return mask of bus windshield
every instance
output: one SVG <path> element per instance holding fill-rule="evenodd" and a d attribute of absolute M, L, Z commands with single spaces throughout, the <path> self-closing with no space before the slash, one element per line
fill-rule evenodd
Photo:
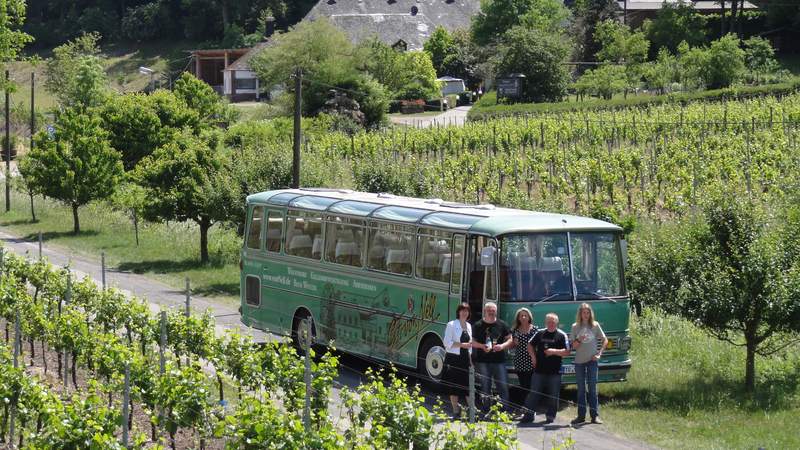
<path fill-rule="evenodd" d="M 589 300 L 623 296 L 624 289 L 619 238 L 617 234 L 609 232 L 574 232 L 569 234 L 569 249 L 567 233 L 508 234 L 500 239 L 501 254 L 499 275 L 500 300 L 511 301 L 542 301 Z"/>

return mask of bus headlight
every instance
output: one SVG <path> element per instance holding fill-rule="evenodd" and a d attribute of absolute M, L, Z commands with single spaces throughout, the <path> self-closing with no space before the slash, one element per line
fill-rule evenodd
<path fill-rule="evenodd" d="M 631 338 L 630 336 L 626 336 L 622 338 L 621 338 L 619 342 L 619 350 L 625 352 L 626 352 L 630 349 L 631 345 Z"/>

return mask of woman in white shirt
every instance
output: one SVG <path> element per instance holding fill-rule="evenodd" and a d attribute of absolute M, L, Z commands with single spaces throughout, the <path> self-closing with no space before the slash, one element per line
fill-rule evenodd
<path fill-rule="evenodd" d="M 472 328 L 468 321 L 470 317 L 470 306 L 466 303 L 461 303 L 456 310 L 456 319 L 447 323 L 443 344 L 446 350 L 445 369 L 443 380 L 444 389 L 449 395 L 452 408 L 453 418 L 461 418 L 461 408 L 458 402 L 460 396 L 466 397 L 468 393 L 468 377 L 470 361 L 472 333 Z"/>

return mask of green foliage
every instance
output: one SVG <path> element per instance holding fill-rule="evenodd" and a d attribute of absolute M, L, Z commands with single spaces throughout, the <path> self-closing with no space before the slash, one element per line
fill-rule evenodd
<path fill-rule="evenodd" d="M 706 25 L 706 17 L 696 13 L 692 3 L 682 1 L 675 3 L 666 1 L 657 12 L 654 19 L 645 21 L 642 28 L 651 44 L 650 51 L 651 56 L 655 57 L 662 47 L 674 53 L 676 52 L 680 43 L 684 42 L 693 47 L 699 46 L 705 43 L 706 39 L 705 29 Z"/>
<path fill-rule="evenodd" d="M 322 110 L 330 96 L 331 89 L 339 89 L 341 93 L 355 100 L 366 117 L 366 125 L 372 127 L 383 122 L 388 104 L 387 93 L 383 87 L 362 70 L 362 59 L 347 36 L 326 19 L 299 23 L 288 32 L 279 34 L 272 39 L 273 44 L 267 47 L 251 60 L 250 64 L 265 86 L 286 84 L 293 92 L 294 84 L 292 78 L 297 68 L 302 69 L 305 82 L 303 90 L 303 107 L 306 115 L 313 115 Z"/>
<path fill-rule="evenodd" d="M 210 436 L 213 425 L 212 420 L 211 407 L 208 396 L 208 381 L 206 376 L 199 367 L 192 365 L 182 367 L 168 366 L 165 373 L 158 378 L 156 385 L 155 394 L 157 403 L 165 409 L 165 414 L 156 417 L 156 422 L 164 426 L 174 441 L 178 428 L 193 428 L 198 430 L 202 436 Z"/>
<path fill-rule="evenodd" d="M 85 34 L 54 49 L 52 58 L 47 61 L 45 69 L 46 80 L 44 84 L 46 89 L 56 97 L 62 106 L 86 108 L 99 105 L 103 100 L 107 84 L 105 72 L 99 59 L 99 50 L 98 43 L 101 35 L 95 33 Z"/>
<path fill-rule="evenodd" d="M 498 74 L 522 73 L 526 76 L 523 82 L 523 95 L 519 100 L 533 102 L 559 101 L 565 95 L 569 74 L 567 68 L 563 63 L 567 61 L 570 50 L 568 42 L 561 36 L 523 27 L 517 26 L 508 31 L 504 36 L 502 54 L 497 69 Z"/>
<path fill-rule="evenodd" d="M 148 96 L 133 93 L 111 97 L 100 110 L 100 116 L 103 121 L 103 127 L 109 134 L 109 139 L 113 148 L 120 152 L 125 169 L 130 170 L 144 157 L 149 155 L 168 140 L 174 132 L 163 126 L 158 116 L 152 107 Z"/>
<path fill-rule="evenodd" d="M 587 70 L 574 84 L 576 92 L 583 95 L 586 94 L 599 97 L 608 100 L 612 98 L 614 94 L 622 92 L 628 85 L 625 66 L 612 64 L 607 64 L 594 69 Z"/>
<path fill-rule="evenodd" d="M 122 179 L 123 168 L 119 155 L 110 145 L 107 132 L 103 130 L 100 118 L 96 115 L 72 109 L 67 109 L 56 116 L 54 137 L 42 132 L 36 136 L 36 145 L 20 162 L 20 172 L 28 184 L 44 195 L 69 205 L 73 210 L 75 234 L 80 231 L 77 209 L 89 202 L 108 198 Z"/>
<path fill-rule="evenodd" d="M 367 372 L 367 381 L 358 387 L 355 394 L 345 391 L 344 400 L 351 426 L 346 435 L 349 442 L 357 443 L 355 447 L 400 448 L 430 448 L 433 443 L 434 416 L 426 409 L 418 386 L 410 389 L 397 377 L 395 369 L 387 372 Z"/>
<path fill-rule="evenodd" d="M 188 72 L 184 72 L 174 84 L 173 91 L 176 98 L 180 100 L 192 110 L 196 112 L 202 121 L 212 123 L 228 123 L 232 121 L 231 112 L 218 94 L 206 83 L 198 79 Z"/>
<path fill-rule="evenodd" d="M 743 77 L 745 69 L 745 53 L 740 46 L 738 38 L 735 35 L 729 34 L 717 40 L 711 42 L 708 52 L 708 66 L 705 72 L 707 78 L 705 79 L 706 85 L 713 89 L 714 88 L 727 87 L 738 81 Z"/>
<path fill-rule="evenodd" d="M 497 419 L 483 423 L 464 423 L 464 429 L 452 429 L 447 430 L 441 450 L 505 450 L 513 448 L 517 439 L 515 427 L 510 416 L 500 411 L 498 406 L 494 404 L 491 415 Z"/>
<path fill-rule="evenodd" d="M 656 60 L 646 64 L 643 68 L 643 77 L 647 87 L 655 91 L 660 95 L 667 93 L 672 82 L 678 81 L 678 61 L 676 57 L 670 53 L 668 49 L 662 48 L 658 53 Z"/>
<path fill-rule="evenodd" d="M 169 21 L 168 12 L 161 1 L 155 1 L 128 8 L 121 20 L 121 33 L 128 39 L 138 42 L 150 40 L 158 36 L 162 30 L 163 23 Z"/>
<path fill-rule="evenodd" d="M 569 12 L 562 3 L 555 0 L 482 0 L 480 13 L 473 18 L 471 30 L 473 37 L 478 44 L 485 45 L 494 42 L 506 32 L 519 25 L 547 33 L 560 32 L 569 17 Z"/>
<path fill-rule="evenodd" d="M 432 63 L 430 55 L 426 52 L 420 51 L 398 52 L 375 38 L 360 45 L 359 49 L 362 53 L 363 65 L 368 73 L 377 81 L 386 87 L 392 99 L 425 99 L 438 98 L 440 95 L 436 72 Z"/>
<path fill-rule="evenodd" d="M 596 55 L 600 61 L 609 62 L 631 64 L 638 64 L 646 61 L 649 46 L 649 42 L 642 31 L 632 31 L 629 27 L 614 20 L 607 20 L 597 25 L 594 37 L 596 41 L 600 43 L 601 48 Z"/>
<path fill-rule="evenodd" d="M 579 61 L 593 61 L 601 46 L 594 38 L 597 25 L 607 20 L 617 20 L 621 12 L 618 3 L 613 0 L 577 0 L 573 6 L 574 22 L 570 33 L 576 44 L 575 52 Z"/>
<path fill-rule="evenodd" d="M 26 33 L 20 30 L 24 23 L 26 18 L 26 4 L 24 0 L 0 0 L 0 61 L 4 64 L 17 59 L 25 45 L 33 41 L 33 37 Z"/>
<path fill-rule="evenodd" d="M 761 77 L 759 76 L 775 71 L 779 65 L 775 59 L 775 51 L 770 42 L 762 37 L 754 36 L 742 42 L 745 52 L 745 63 L 747 68 L 754 76 L 756 84 Z"/>
<path fill-rule="evenodd" d="M 755 199 L 735 193 L 726 192 L 710 198 L 697 222 L 683 224 L 677 232 L 663 232 L 636 246 L 636 252 L 632 253 L 630 277 L 633 281 L 632 290 L 642 300 L 696 322 L 718 339 L 747 348 L 745 387 L 752 391 L 755 381 L 755 354 L 770 355 L 786 348 L 788 337 L 783 333 L 796 333 L 800 328 L 800 248 L 797 237 L 800 227 L 796 207 L 777 213 Z M 664 297 L 663 292 L 674 292 L 672 296 Z"/>
<path fill-rule="evenodd" d="M 175 220 L 182 221 L 191 220 L 199 226 L 200 236 L 200 254 L 202 262 L 209 262 L 207 236 L 208 230 L 212 225 L 228 217 L 227 205 L 232 204 L 236 196 L 236 190 L 226 172 L 226 168 L 217 149 L 210 146 L 211 142 L 208 138 L 195 136 L 185 131 L 175 141 L 168 143 L 143 159 L 133 172 L 132 176 L 135 181 L 146 189 L 148 201 L 144 210 L 144 217 L 150 220 Z"/>
<path fill-rule="evenodd" d="M 441 26 L 437 26 L 429 38 L 424 44 L 423 48 L 429 55 L 434 68 L 439 76 L 449 75 L 445 72 L 445 61 L 456 52 L 456 45 L 455 40 L 448 30 Z"/>

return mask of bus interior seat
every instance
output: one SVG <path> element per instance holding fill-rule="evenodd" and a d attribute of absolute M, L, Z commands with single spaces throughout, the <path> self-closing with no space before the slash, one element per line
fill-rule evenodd
<path fill-rule="evenodd" d="M 271 252 L 280 252 L 281 236 L 281 229 L 272 228 L 267 230 L 266 243 L 266 249 Z"/>
<path fill-rule="evenodd" d="M 306 234 L 299 234 L 292 237 L 289 244 L 289 254 L 292 255 L 306 257 L 311 257 L 312 251 L 312 241 L 310 236 Z"/>
<path fill-rule="evenodd" d="M 337 243 L 335 250 L 335 258 L 337 263 L 350 265 L 353 266 L 361 266 L 361 256 L 359 246 L 354 242 L 340 242 Z"/>
<path fill-rule="evenodd" d="M 441 255 L 440 262 L 440 270 L 442 274 L 449 274 L 451 269 L 452 257 L 450 253 Z M 460 258 L 460 254 L 456 254 L 456 258 Z"/>
<path fill-rule="evenodd" d="M 389 272 L 401 274 L 411 274 L 410 254 L 410 250 L 391 249 L 387 251 L 386 260 L 386 267 Z"/>
<path fill-rule="evenodd" d="M 314 236 L 312 248 L 311 256 L 316 259 L 320 259 L 321 257 L 323 245 L 323 239 L 321 235 Z"/>
<path fill-rule="evenodd" d="M 385 270 L 386 268 L 385 264 L 386 258 L 386 250 L 384 246 L 380 245 L 374 245 L 369 248 L 368 255 L 368 264 L 370 268 L 381 270 Z"/>
<path fill-rule="evenodd" d="M 421 267 L 422 271 L 422 275 L 425 279 L 441 281 L 441 274 L 442 274 L 439 261 L 439 254 L 433 253 L 428 253 L 423 256 Z"/>

